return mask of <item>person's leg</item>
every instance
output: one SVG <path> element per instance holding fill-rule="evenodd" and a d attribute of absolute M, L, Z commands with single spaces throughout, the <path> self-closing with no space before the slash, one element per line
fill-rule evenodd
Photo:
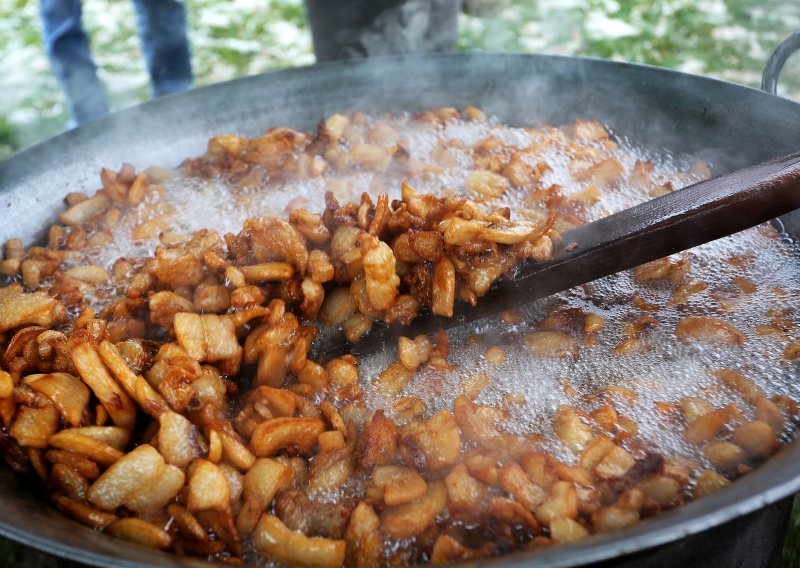
<path fill-rule="evenodd" d="M 137 22 L 143 50 L 151 82 L 151 95 L 156 97 L 188 89 L 192 83 L 192 73 L 187 32 L 187 20 L 185 6 L 181 0 L 134 0 L 137 16 Z"/>
<path fill-rule="evenodd" d="M 43 43 L 54 74 L 58 80 L 65 96 L 67 105 L 74 124 L 81 124 L 105 116 L 109 110 L 102 85 L 97 76 L 96 67 L 91 58 L 89 47 L 89 39 L 81 24 L 81 0 L 40 0 L 40 9 Z"/>

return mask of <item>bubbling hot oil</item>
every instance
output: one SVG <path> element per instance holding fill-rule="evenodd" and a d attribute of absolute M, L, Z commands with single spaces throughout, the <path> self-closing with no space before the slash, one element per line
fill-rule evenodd
<path fill-rule="evenodd" d="M 675 402 L 683 397 L 701 396 L 718 408 L 735 402 L 747 420 L 754 418 L 752 409 L 738 394 L 718 387 L 713 371 L 723 369 L 738 370 L 764 390 L 766 396 L 786 395 L 796 399 L 800 396 L 797 366 L 782 357 L 787 338 L 757 333 L 758 326 L 770 326 L 769 309 L 781 310 L 797 299 L 800 269 L 798 245 L 779 239 L 766 228 L 757 228 L 696 248 L 685 254 L 692 263 L 692 276 L 705 281 L 709 287 L 679 307 L 668 306 L 671 288 L 637 283 L 629 271 L 593 282 L 591 300 L 579 287 L 528 305 L 520 310 L 522 323 L 509 326 L 499 315 L 450 330 L 451 361 L 458 369 L 444 373 L 425 369 L 418 372 L 400 396 L 419 396 L 431 410 L 452 409 L 454 398 L 463 392 L 465 377 L 484 372 L 491 380 L 475 400 L 478 404 L 507 406 L 511 413 L 504 430 L 517 434 L 541 433 L 545 439 L 542 447 L 566 463 L 575 463 L 576 455 L 562 447 L 552 434 L 553 416 L 560 405 L 571 405 L 589 411 L 597 407 L 583 404 L 581 398 L 613 385 L 628 388 L 638 396 L 634 404 L 618 403 L 618 412 L 637 423 L 640 437 L 665 455 L 679 455 L 708 465 L 701 452 L 683 439 L 680 429 L 654 410 L 656 402 Z M 606 323 L 593 346 L 582 346 L 575 358 L 534 357 L 525 347 L 524 339 L 554 306 L 577 309 L 602 316 Z M 747 336 L 742 346 L 684 344 L 675 337 L 675 326 L 683 316 L 711 313 L 733 324 Z M 636 293 L 659 310 L 653 314 L 659 323 L 642 337 L 648 350 L 620 356 L 611 350 L 623 340 L 622 323 L 642 313 L 626 301 Z M 757 293 L 739 295 L 732 310 L 720 315 L 714 292 L 731 288 L 731 279 L 744 276 L 757 285 Z M 393 351 L 384 351 L 362 362 L 362 372 L 365 384 L 378 375 L 394 357 Z M 728 255 L 758 251 L 752 266 L 743 270 L 727 263 Z M 488 361 L 485 355 L 488 346 L 500 345 L 507 359 L 499 366 Z M 392 404 L 371 390 L 369 404 L 374 409 Z M 598 307 L 597 298 L 610 298 L 610 304 Z M 512 405 L 506 403 L 508 395 L 516 395 Z"/>
<path fill-rule="evenodd" d="M 419 370 L 400 396 L 419 396 L 432 412 L 451 408 L 467 376 L 484 372 L 491 380 L 475 401 L 488 405 L 502 404 L 509 395 L 516 395 L 505 430 L 518 434 L 543 433 L 546 448 L 567 463 L 575 460 L 552 436 L 552 417 L 560 404 L 581 405 L 580 398 L 607 386 L 624 386 L 637 394 L 637 402 L 619 407 L 620 412 L 638 424 L 639 435 L 664 453 L 682 455 L 704 463 L 704 457 L 682 439 L 679 431 L 653 410 L 655 401 L 677 402 L 681 397 L 701 395 L 718 407 L 734 401 L 748 418 L 750 410 L 734 393 L 716 388 L 712 370 L 738 369 L 770 395 L 800 396 L 797 368 L 781 356 L 792 332 L 765 336 L 758 326 L 770 326 L 771 313 L 794 305 L 800 295 L 800 247 L 765 225 L 682 253 L 691 263 L 691 277 L 706 282 L 707 288 L 679 306 L 670 306 L 671 287 L 637 282 L 628 271 L 591 283 L 591 296 L 582 288 L 573 289 L 521 308 L 521 323 L 509 326 L 498 316 L 450 329 L 451 361 L 458 369 L 453 371 Z M 465 193 L 465 179 L 472 166 L 471 147 L 493 135 L 507 146 L 522 149 L 538 142 L 543 130 L 454 120 L 439 128 L 416 124 L 404 115 L 385 119 L 397 132 L 411 159 L 428 162 L 434 148 L 447 146 L 453 162 L 409 179 L 359 172 L 339 176 L 334 185 L 334 174 L 315 179 L 279 181 L 254 191 L 231 187 L 222 180 L 200 180 L 176 174 L 164 182 L 164 197 L 116 227 L 112 244 L 86 252 L 92 262 L 110 268 L 119 257 L 139 257 L 152 254 L 159 240 L 133 241 L 130 231 L 138 224 L 164 214 L 171 230 L 188 234 L 204 228 L 221 233 L 238 232 L 246 218 L 259 215 L 284 215 L 292 208 L 322 211 L 325 191 L 332 189 L 340 201 L 358 200 L 363 191 L 375 196 L 381 190 L 398 199 L 401 182 L 406 181 L 423 193 Z M 583 345 L 574 360 L 532 356 L 525 348 L 524 339 L 555 305 L 600 314 L 606 323 L 592 346 Z M 747 337 L 742 347 L 705 346 L 681 343 L 674 335 L 675 325 L 685 315 L 715 315 L 736 326 Z M 698 175 L 666 153 L 651 152 L 623 139 L 614 155 L 624 167 L 626 180 L 638 160 L 653 162 L 651 178 L 658 183 L 671 182 L 676 189 L 700 180 Z M 573 156 L 558 147 L 546 146 L 524 158 L 531 163 L 545 163 L 550 167 L 541 180 L 542 188 L 557 184 L 566 196 L 585 190 L 589 182 L 576 183 L 569 168 Z M 623 339 L 621 325 L 640 313 L 629 301 L 636 294 L 659 309 L 653 314 L 658 323 L 641 336 L 648 350 L 624 356 L 611 351 Z M 644 190 L 622 181 L 614 190 L 603 190 L 600 201 L 586 210 L 592 220 L 650 199 Z M 389 408 L 393 404 L 368 386 L 395 358 L 393 345 L 363 359 L 359 372 L 370 409 Z M 512 218 L 522 216 L 528 206 L 525 192 L 511 189 L 492 205 L 511 207 Z M 496 367 L 483 356 L 490 345 L 501 345 L 507 361 Z M 754 284 L 757 292 L 746 295 L 736 288 L 733 278 L 745 278 Z M 790 309 L 784 319 L 796 326 L 798 316 Z M 472 335 L 482 338 L 480 342 L 467 341 Z M 742 263 L 731 263 L 736 257 L 748 259 Z M 101 290 L 95 302 L 105 301 Z"/>

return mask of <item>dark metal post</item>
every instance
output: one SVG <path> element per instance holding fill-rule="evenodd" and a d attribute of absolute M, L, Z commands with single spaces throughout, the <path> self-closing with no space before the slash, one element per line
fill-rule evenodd
<path fill-rule="evenodd" d="M 461 0 L 306 0 L 306 7 L 312 30 L 315 53 L 319 62 L 341 59 L 348 59 L 382 55 L 454 51 L 456 44 L 456 36 Z"/>

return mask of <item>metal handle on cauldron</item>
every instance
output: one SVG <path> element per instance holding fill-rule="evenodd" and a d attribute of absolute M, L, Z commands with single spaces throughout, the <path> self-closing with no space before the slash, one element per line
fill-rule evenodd
<path fill-rule="evenodd" d="M 800 32 L 792 34 L 781 43 L 773 52 L 768 60 L 763 73 L 761 89 L 772 94 L 777 95 L 777 87 L 779 76 L 785 63 L 790 56 L 800 49 Z"/>

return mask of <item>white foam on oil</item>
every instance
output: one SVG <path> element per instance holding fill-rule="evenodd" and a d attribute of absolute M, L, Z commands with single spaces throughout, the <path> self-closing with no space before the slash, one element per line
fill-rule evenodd
<path fill-rule="evenodd" d="M 653 411 L 653 403 L 701 394 L 718 406 L 733 401 L 750 417 L 751 411 L 732 393 L 715 389 L 711 371 L 724 368 L 740 370 L 769 395 L 783 394 L 800 399 L 798 368 L 782 358 L 782 351 L 791 338 L 798 339 L 796 330 L 788 330 L 786 338 L 760 335 L 757 327 L 771 324 L 770 309 L 781 310 L 800 298 L 800 247 L 763 226 L 682 253 L 691 262 L 691 277 L 707 282 L 708 288 L 680 306 L 669 306 L 670 286 L 635 283 L 630 273 L 623 273 L 592 283 L 593 297 L 589 298 L 578 288 L 522 308 L 523 323 L 512 327 L 493 317 L 450 330 L 451 358 L 458 370 L 441 373 L 426 368 L 418 372 L 400 396 L 420 396 L 430 412 L 451 407 L 466 375 L 487 373 L 491 384 L 476 398 L 480 404 L 500 404 L 509 393 L 519 394 L 525 403 L 515 405 L 507 429 L 516 433 L 540 432 L 552 441 L 552 417 L 560 404 L 581 404 L 580 397 L 605 386 L 625 386 L 638 394 L 638 403 L 619 410 L 638 424 L 640 435 L 665 452 L 701 459 L 676 430 Z M 232 189 L 222 179 L 200 180 L 177 175 L 165 184 L 165 202 L 147 204 L 122 218 L 111 244 L 85 253 L 82 263 L 89 261 L 110 268 L 118 257 L 142 257 L 154 252 L 159 240 L 133 241 L 130 231 L 138 224 L 167 213 L 169 230 L 186 233 L 207 228 L 219 233 L 238 232 L 246 218 L 266 214 L 284 216 L 290 207 L 302 207 L 316 213 L 324 209 L 324 192 L 336 175 L 339 200 L 357 200 L 363 190 L 374 195 L 377 184 L 389 191 L 391 198 L 399 198 L 400 182 L 407 181 L 419 191 L 441 194 L 447 190 L 465 194 L 464 181 L 473 164 L 472 147 L 491 136 L 516 149 L 537 148 L 523 157 L 531 164 L 544 162 L 551 168 L 541 179 L 541 186 L 559 185 L 566 196 L 585 190 L 591 182 L 575 182 L 570 164 L 575 155 L 564 144 L 538 145 L 549 131 L 457 121 L 435 128 L 401 116 L 384 119 L 399 133 L 399 142 L 416 161 L 432 164 L 431 151 L 447 146 L 455 164 L 408 180 L 379 174 L 381 184 L 374 183 L 375 173 L 357 171 L 314 179 L 273 182 L 255 190 Z M 594 346 L 583 349 L 574 360 L 533 357 L 524 347 L 523 337 L 557 304 L 601 315 L 607 323 Z M 626 171 L 615 190 L 603 190 L 600 202 L 586 209 L 587 218 L 595 219 L 650 199 L 645 189 L 626 183 L 637 160 L 654 162 L 651 178 L 658 183 L 669 181 L 678 189 L 700 178 L 667 154 L 646 151 L 623 139 L 614 155 Z M 742 347 L 713 347 L 683 344 L 674 337 L 675 324 L 684 316 L 699 314 L 716 316 L 736 326 L 747 337 Z M 650 348 L 642 354 L 616 355 L 611 350 L 622 341 L 622 323 L 641 314 L 629 303 L 634 292 L 656 307 L 658 324 L 641 337 Z M 359 371 L 371 409 L 392 405 L 369 388 L 369 383 L 396 358 L 390 346 L 363 360 Z M 492 205 L 507 205 L 514 212 L 526 207 L 526 192 L 512 189 Z M 503 366 L 495 367 L 483 357 L 487 346 L 499 343 L 508 356 Z M 733 278 L 748 278 L 758 289 L 756 294 L 741 294 Z M 741 265 L 731 264 L 734 255 L 749 255 L 753 258 Z M 799 315 L 790 310 L 784 318 L 797 326 Z M 484 339 L 480 346 L 465 340 L 475 333 Z M 569 384 L 579 396 L 567 396 L 564 385 Z M 554 440 L 550 449 L 565 454 Z M 109 301 L 107 296 L 98 295 L 97 302 Z"/>
<path fill-rule="evenodd" d="M 449 330 L 452 363 L 459 368 L 453 371 L 420 370 L 398 397 L 416 396 L 426 403 L 429 413 L 452 408 L 453 399 L 462 392 L 465 376 L 486 372 L 491 382 L 475 401 L 484 405 L 500 405 L 508 394 L 519 394 L 525 403 L 512 405 L 512 418 L 504 427 L 511 433 L 542 433 L 549 442 L 549 449 L 567 460 L 573 459 L 552 436 L 552 419 L 559 405 L 568 404 L 592 410 L 579 399 L 607 386 L 623 386 L 638 394 L 637 404 L 618 406 L 617 410 L 638 424 L 640 436 L 667 455 L 681 455 L 708 465 L 699 451 L 684 440 L 678 427 L 653 410 L 656 402 L 675 402 L 686 396 L 702 396 L 718 407 L 735 402 L 747 420 L 754 418 L 754 411 L 736 393 L 720 388 L 711 372 L 721 369 L 738 369 L 770 396 L 783 395 L 800 398 L 797 367 L 782 357 L 784 347 L 798 333 L 792 330 L 783 337 L 763 336 L 758 327 L 770 325 L 772 317 L 767 310 L 783 310 L 800 296 L 800 247 L 765 225 L 679 254 L 691 263 L 691 277 L 706 282 L 707 288 L 676 307 L 668 303 L 674 287 L 635 282 L 630 271 L 591 283 L 594 298 L 588 299 L 580 289 L 572 290 L 522 308 L 524 324 L 509 327 L 499 316 Z M 574 360 L 532 356 L 524 347 L 523 337 L 556 304 L 600 314 L 607 323 L 593 347 L 583 348 Z M 613 191 L 604 191 L 600 202 L 586 211 L 591 220 L 627 208 L 651 198 L 644 189 L 626 182 L 637 160 L 654 162 L 651 179 L 659 185 L 669 181 L 676 189 L 701 180 L 700 175 L 668 155 L 647 152 L 624 140 L 615 154 L 627 172 Z M 686 345 L 675 338 L 675 325 L 687 315 L 715 316 L 737 327 L 747 338 L 742 346 Z M 623 340 L 622 323 L 642 314 L 629 303 L 634 292 L 656 307 L 658 324 L 641 337 L 648 347 L 645 352 L 619 356 L 611 350 Z M 530 163 L 545 162 L 551 167 L 542 180 L 542 186 L 559 185 L 566 196 L 584 190 L 590 182 L 575 183 L 570 168 L 571 156 L 559 148 L 548 147 L 539 154 L 525 157 Z M 385 349 L 362 361 L 361 375 L 365 387 L 396 358 L 396 351 Z M 444 130 L 458 133 L 467 144 L 476 144 L 488 134 L 472 124 Z M 501 129 L 507 142 L 523 147 L 536 139 L 520 129 Z M 483 357 L 487 346 L 499 344 L 506 353 L 506 362 L 497 368 Z M 524 194 L 509 190 L 501 202 L 512 207 L 525 207 Z M 367 402 L 373 410 L 393 403 L 368 389 Z M 733 283 L 735 278 L 749 279 L 758 289 L 755 294 L 745 294 Z M 754 255 L 746 266 L 731 263 L 740 255 Z M 785 316 L 794 326 L 800 323 L 798 315 L 791 309 Z M 478 345 L 465 341 L 468 336 L 478 334 L 484 341 Z M 576 389 L 578 396 L 565 393 L 565 383 Z M 498 136 L 497 129 L 489 129 L 490 135 Z"/>
<path fill-rule="evenodd" d="M 498 316 L 450 330 L 451 361 L 459 370 L 440 373 L 426 368 L 418 372 L 399 396 L 417 396 L 427 404 L 429 412 L 452 408 L 453 399 L 462 392 L 464 377 L 486 372 L 491 384 L 475 399 L 480 405 L 501 405 L 508 394 L 520 395 L 525 402 L 513 405 L 514 413 L 504 429 L 516 434 L 537 433 L 545 435 L 547 448 L 569 462 L 576 457 L 564 452 L 552 435 L 553 416 L 560 405 L 573 405 L 588 411 L 598 407 L 583 403 L 580 398 L 608 386 L 623 386 L 637 394 L 637 404 L 617 406 L 618 412 L 638 423 L 639 435 L 666 455 L 680 455 L 704 463 L 701 453 L 683 440 L 680 429 L 654 410 L 656 402 L 675 402 L 686 396 L 701 396 L 717 407 L 735 402 L 748 420 L 754 418 L 753 410 L 734 392 L 720 388 L 711 372 L 721 369 L 738 370 L 764 390 L 767 396 L 784 395 L 800 400 L 797 366 L 783 359 L 783 351 L 790 338 L 759 335 L 758 326 L 771 324 L 768 309 L 788 306 L 782 290 L 796 300 L 800 295 L 800 247 L 765 235 L 772 229 L 757 228 L 689 251 L 685 255 L 693 263 L 692 276 L 708 282 L 708 290 L 698 295 L 698 299 L 677 307 L 667 305 L 672 288 L 636 283 L 630 273 L 623 273 L 592 283 L 594 300 L 604 298 L 610 303 L 599 308 L 579 290 L 574 289 L 521 308 L 524 322 L 513 329 Z M 532 356 L 524 346 L 524 333 L 534 330 L 550 308 L 557 305 L 600 314 L 607 322 L 595 345 L 582 348 L 576 358 L 563 359 Z M 684 316 L 706 313 L 735 325 L 747 337 L 741 346 L 685 344 L 675 338 L 675 326 Z M 634 291 L 659 309 L 654 315 L 660 323 L 641 337 L 649 349 L 641 354 L 617 355 L 611 350 L 622 341 L 621 323 L 642 313 L 627 302 Z M 757 294 L 742 294 L 731 312 L 721 312 L 711 297 L 714 292 L 730 289 L 733 277 L 747 277 L 759 287 Z M 364 385 L 396 357 L 393 351 L 385 350 L 362 362 Z M 757 259 L 749 269 L 734 268 L 726 261 L 730 254 L 759 250 Z M 491 345 L 499 345 L 507 356 L 500 367 L 488 362 L 484 354 Z M 388 403 L 372 393 L 366 397 L 373 410 Z M 477 345 L 465 340 L 471 335 L 479 335 L 483 341 Z M 797 313 L 790 312 L 787 319 L 797 325 Z M 566 383 L 576 391 L 576 396 L 565 393 Z"/>

